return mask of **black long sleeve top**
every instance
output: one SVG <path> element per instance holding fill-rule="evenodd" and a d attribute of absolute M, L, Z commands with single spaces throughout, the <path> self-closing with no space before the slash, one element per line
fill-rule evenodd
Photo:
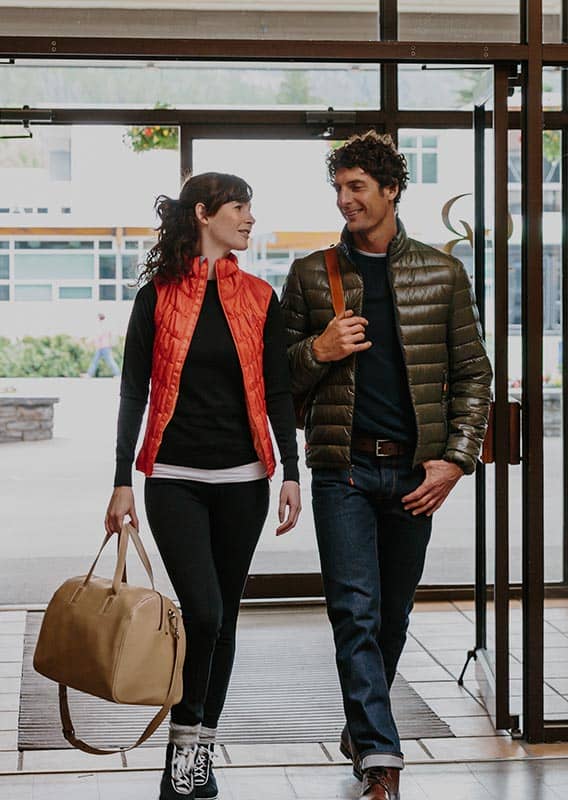
<path fill-rule="evenodd" d="M 369 350 L 358 352 L 356 366 L 356 388 L 353 428 L 355 432 L 404 443 L 413 446 L 416 438 L 416 424 L 402 351 L 396 329 L 394 304 L 387 274 L 388 266 L 387 256 L 369 255 L 353 250 L 351 255 L 362 277 L 364 286 L 362 315 L 369 321 L 364 336 L 374 344 Z"/>
<path fill-rule="evenodd" d="M 236 349 L 218 294 L 216 280 L 210 280 L 181 375 L 177 402 L 172 418 L 166 427 L 156 459 L 158 463 L 207 469 L 219 469 L 239 466 L 259 460 L 253 445 L 247 414 L 243 379 Z M 115 486 L 131 484 L 135 450 L 149 391 L 155 328 L 153 319 L 158 295 L 151 281 L 143 287 L 136 296 L 126 335 L 117 436 Z M 298 457 L 295 430 L 295 420 L 285 346 L 285 333 L 278 299 L 273 292 L 267 313 L 264 330 L 263 366 L 267 412 L 280 454 L 285 480 L 299 480 Z"/>

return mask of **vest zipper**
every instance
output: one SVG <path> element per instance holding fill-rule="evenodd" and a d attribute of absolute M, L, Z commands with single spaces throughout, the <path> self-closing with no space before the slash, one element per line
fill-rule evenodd
<path fill-rule="evenodd" d="M 250 399 L 247 393 L 247 389 L 245 383 L 245 375 L 239 346 L 237 342 L 237 337 L 234 331 L 226 309 L 219 280 L 217 275 L 217 287 L 219 300 L 237 353 L 237 357 L 243 378 L 243 385 L 245 396 L 245 401 L 247 409 L 247 414 L 249 422 L 249 427 L 251 427 L 252 421 L 252 414 L 249 413 L 249 407 Z M 265 457 L 258 453 L 255 446 L 255 451 L 261 463 L 266 471 L 269 482 L 272 482 L 273 475 L 269 475 L 268 462 L 265 463 Z M 260 436 L 258 429 L 256 433 Z"/>

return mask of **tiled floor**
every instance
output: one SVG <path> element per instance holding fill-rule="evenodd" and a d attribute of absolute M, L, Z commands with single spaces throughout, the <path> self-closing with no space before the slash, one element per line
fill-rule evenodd
<path fill-rule="evenodd" d="M 426 739 L 403 742 L 408 767 L 403 774 L 403 800 L 451 798 L 455 800 L 485 800 L 489 798 L 535 800 L 568 799 L 568 744 L 531 746 L 510 738 L 506 731 L 495 732 L 481 700 L 472 664 L 468 670 L 463 689 L 455 682 L 463 666 L 467 651 L 475 642 L 472 603 L 419 604 L 413 614 L 408 643 L 400 664 L 400 671 L 437 714 L 447 722 L 455 737 L 444 739 Z M 124 760 L 120 756 L 94 757 L 73 750 L 17 752 L 17 724 L 25 611 L 0 610 L 0 796 L 1 800 L 38 800 L 74 798 L 122 800 L 154 798 L 163 756 L 163 748 L 143 748 L 127 753 Z M 244 743 L 219 748 L 218 771 L 222 799 L 313 800 L 317 798 L 357 798 L 358 786 L 335 741 L 303 745 L 251 745 Z M 568 716 L 568 604 L 557 600 L 546 609 L 547 643 L 545 701 L 547 714 Z M 511 690 L 513 702 L 520 702 L 520 649 L 512 652 L 513 664 Z M 519 635 L 520 608 L 511 608 L 513 640 Z"/>
<path fill-rule="evenodd" d="M 406 768 L 401 779 L 401 800 L 565 800 L 568 795 L 568 759 L 559 760 L 438 765 L 412 765 Z M 355 800 L 359 795 L 359 785 L 346 766 L 330 765 L 326 767 L 308 767 L 304 766 L 224 768 L 217 771 L 221 800 Z M 0 797 L 4 800 L 156 800 L 159 773 L 150 771 L 123 771 L 122 773 L 26 774 L 15 776 L 0 776 Z"/>

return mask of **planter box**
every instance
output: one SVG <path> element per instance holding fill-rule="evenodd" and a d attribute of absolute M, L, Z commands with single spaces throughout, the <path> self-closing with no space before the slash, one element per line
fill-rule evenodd
<path fill-rule="evenodd" d="M 59 398 L 51 397 L 27 397 L 11 396 L 9 397 L 0 397 L 0 443 L 51 439 L 53 435 L 54 407 L 55 403 L 59 402 Z"/>

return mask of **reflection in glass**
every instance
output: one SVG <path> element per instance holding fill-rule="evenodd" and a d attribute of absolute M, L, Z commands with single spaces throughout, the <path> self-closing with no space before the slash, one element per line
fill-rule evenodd
<path fill-rule="evenodd" d="M 561 131 L 543 131 L 544 171 L 543 196 L 544 205 L 543 222 L 543 307 L 544 322 L 543 355 L 544 433 L 545 539 L 545 581 L 559 581 L 563 579 L 563 527 L 564 511 L 563 507 L 564 487 L 562 419 L 562 351 L 563 347 L 562 328 L 562 302 L 563 280 L 562 255 L 561 175 L 560 169 L 561 153 Z"/>
<path fill-rule="evenodd" d="M 545 0 L 543 3 L 543 42 L 548 43 L 557 43 L 562 41 L 562 0 Z"/>
<path fill-rule="evenodd" d="M 399 88 L 399 108 L 407 109 L 471 110 L 477 97 L 485 95 L 487 82 L 491 75 L 491 69 L 483 66 L 460 67 L 437 65 L 421 65 L 409 64 L 398 66 Z"/>
<path fill-rule="evenodd" d="M 545 110 L 561 110 L 562 105 L 561 84 L 561 67 L 545 67 L 543 70 L 543 106 Z"/>
<path fill-rule="evenodd" d="M 372 64 L 293 64 L 153 61 L 149 62 L 111 62 L 81 61 L 55 62 L 27 61 L 18 59 L 15 65 L 1 65 L 0 107 L 19 107 L 24 103 L 37 108 L 60 106 L 122 108 L 226 108 L 230 109 L 269 108 L 377 108 L 380 100 L 380 67 Z M 64 157 L 60 155 L 60 176 L 65 173 Z"/>

